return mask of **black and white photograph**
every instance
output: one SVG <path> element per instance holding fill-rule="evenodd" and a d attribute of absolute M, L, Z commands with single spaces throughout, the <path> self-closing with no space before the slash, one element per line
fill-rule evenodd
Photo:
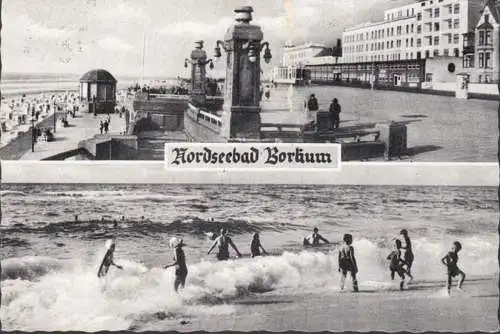
<path fill-rule="evenodd" d="M 499 2 L 494 0 L 366 0 L 200 1 L 118 0 L 52 1 L 20 0 L 3 2 L 1 138 L 0 158 L 6 160 L 163 160 L 165 142 L 249 142 L 341 143 L 343 161 L 496 162 L 499 61 Z"/>
<path fill-rule="evenodd" d="M 0 244 L 1 276 L 0 331 L 180 331 L 270 331 L 495 332 L 500 328 L 499 233 L 500 0 L 17 0 L 0 2 L 0 100 Z"/>
<path fill-rule="evenodd" d="M 497 331 L 498 277 L 496 224 L 498 220 L 498 205 L 495 187 L 347 186 L 202 185 L 3 184 L 2 189 L 2 305 L 0 312 L 3 330 L 43 331 L 66 330 L 90 331 L 112 330 L 245 331 L 405 331 Z"/>

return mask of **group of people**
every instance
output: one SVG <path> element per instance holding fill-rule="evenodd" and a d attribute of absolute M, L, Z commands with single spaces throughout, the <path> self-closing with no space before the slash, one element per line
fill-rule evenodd
<path fill-rule="evenodd" d="M 406 276 L 413 280 L 411 269 L 414 259 L 414 257 L 411 240 L 406 229 L 401 229 L 400 234 L 404 238 L 405 246 L 400 239 L 395 239 L 393 248 L 387 259 L 389 262 L 389 267 L 391 279 L 394 280 L 396 272 L 400 278 L 400 290 L 403 290 Z M 352 278 L 353 288 L 354 292 L 359 292 L 357 278 L 358 268 L 352 244 L 353 238 L 351 234 L 344 234 L 343 241 L 344 243 L 340 249 L 338 256 L 338 262 L 339 272 L 342 273 L 340 287 L 343 291 L 348 272 Z M 461 290 L 466 274 L 458 268 L 458 254 L 462 248 L 460 241 L 454 241 L 451 249 L 441 260 L 442 264 L 447 267 L 447 293 L 450 294 L 453 278 L 458 276 L 459 278 L 457 289 Z M 303 242 L 304 246 L 315 245 L 319 245 L 321 241 L 328 243 L 330 242 L 319 234 L 318 228 L 314 228 L 313 233 L 309 236 L 305 238 Z"/>
<path fill-rule="evenodd" d="M 393 281 L 397 273 L 401 280 L 399 286 L 403 291 L 406 276 L 413 280 L 411 272 L 414 257 L 411 240 L 406 229 L 402 229 L 400 233 L 404 240 L 404 247 L 400 239 L 395 239 L 393 248 L 388 256 L 390 275 Z M 358 268 L 353 245 L 353 235 L 344 233 L 343 243 L 338 252 L 338 270 L 341 274 L 340 289 L 344 289 L 346 279 L 348 274 L 351 276 L 354 293 L 359 291 L 357 276 Z M 174 262 L 165 266 L 164 269 L 176 266 L 174 288 L 178 292 L 179 287 L 184 287 L 188 272 L 185 254 L 183 248 L 184 244 L 183 239 L 173 237 L 170 241 L 170 247 L 174 249 Z M 440 261 L 447 267 L 447 291 L 450 295 L 453 277 L 459 276 L 458 288 L 460 290 L 465 279 L 465 273 L 458 266 L 458 254 L 462 248 L 461 242 L 455 241 L 451 249 Z M 210 254 L 217 246 L 217 252 L 216 256 L 219 261 L 224 261 L 230 259 L 229 246 L 233 248 L 238 257 L 242 256 L 224 227 L 218 236 L 214 236 L 214 241 L 207 254 Z M 122 270 L 122 267 L 114 263 L 113 255 L 115 250 L 115 244 L 113 240 L 98 271 L 98 277 L 103 277 L 108 271 L 111 264 Z M 303 246 L 316 246 L 322 242 L 331 243 L 319 233 L 318 228 L 314 228 L 313 233 L 303 239 Z M 250 248 L 252 258 L 267 253 L 260 242 L 259 233 L 254 233 Z"/>
<path fill-rule="evenodd" d="M 102 135 L 104 130 L 105 135 L 106 134 L 108 133 L 111 119 L 110 115 L 108 114 L 106 119 L 104 120 L 101 119 L 100 122 L 99 126 L 100 130 L 100 134 Z"/>
<path fill-rule="evenodd" d="M 329 128 L 333 130 L 339 128 L 340 120 L 341 107 L 339 103 L 337 98 L 334 98 L 331 103 L 329 107 Z M 315 94 L 311 94 L 307 102 L 307 107 L 309 111 L 318 111 L 319 109 L 319 104 L 317 99 L 315 96 Z"/>

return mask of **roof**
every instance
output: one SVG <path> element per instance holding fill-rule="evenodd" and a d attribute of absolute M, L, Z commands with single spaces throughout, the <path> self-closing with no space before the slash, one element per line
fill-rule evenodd
<path fill-rule="evenodd" d="M 482 24 L 477 27 L 477 29 L 481 30 L 482 29 L 488 29 L 492 30 L 494 29 L 492 25 L 488 22 L 483 22 Z"/>
<path fill-rule="evenodd" d="M 486 7 L 488 7 L 496 23 L 500 23 L 500 3 L 496 0 L 487 0 L 485 6 Z"/>
<path fill-rule="evenodd" d="M 80 82 L 107 83 L 117 82 L 117 80 L 107 71 L 103 69 L 96 69 L 90 71 L 86 73 L 81 77 Z"/>

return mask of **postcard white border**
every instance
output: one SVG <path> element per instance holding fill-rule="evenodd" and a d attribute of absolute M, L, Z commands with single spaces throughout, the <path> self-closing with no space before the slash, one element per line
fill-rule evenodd
<path fill-rule="evenodd" d="M 193 171 L 189 170 L 171 171 L 165 170 L 164 161 L 11 161 L 3 160 L 1 164 L 3 183 L 62 183 L 161 184 L 285 184 L 347 185 L 370 185 L 445 186 L 499 186 L 499 163 L 484 163 L 440 162 L 442 163 L 401 161 L 395 162 L 342 162 L 342 170 L 328 171 L 323 170 L 315 171 L 294 170 L 280 171 L 205 170 Z"/>

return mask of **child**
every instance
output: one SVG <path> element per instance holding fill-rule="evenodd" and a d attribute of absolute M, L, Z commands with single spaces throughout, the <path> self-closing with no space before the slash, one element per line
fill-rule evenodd
<path fill-rule="evenodd" d="M 186 278 L 188 273 L 185 256 L 184 250 L 181 248 L 184 246 L 183 239 L 178 239 L 174 237 L 170 241 L 170 246 L 175 249 L 174 254 L 174 263 L 165 266 L 164 269 L 174 266 L 176 266 L 175 275 L 174 288 L 177 293 L 180 285 L 184 289 Z"/>
<path fill-rule="evenodd" d="M 455 241 L 450 252 L 445 256 L 441 260 L 443 264 L 447 266 L 447 273 L 448 277 L 447 286 L 448 295 L 450 294 L 452 278 L 458 275 L 460 278 L 457 288 L 459 290 L 461 290 L 462 285 L 465 279 L 465 273 L 459 269 L 457 265 L 458 261 L 458 253 L 462 248 L 461 242 Z"/>
<path fill-rule="evenodd" d="M 114 255 L 116 244 L 116 243 L 115 239 L 112 239 L 109 244 L 109 245 L 108 249 L 100 266 L 98 272 L 98 277 L 105 277 L 108 272 L 111 265 L 115 266 L 119 269 L 123 269 L 122 266 L 115 264 L 114 259 Z"/>
<path fill-rule="evenodd" d="M 339 251 L 338 262 L 339 266 L 339 270 L 342 274 L 341 279 L 341 290 L 343 290 L 346 277 L 348 272 L 350 272 L 352 278 L 353 284 L 353 288 L 354 292 L 358 292 L 358 283 L 356 277 L 358 270 L 356 260 L 354 254 L 354 249 L 352 245 L 353 238 L 351 234 L 345 234 L 343 239 L 345 243 Z"/>
<path fill-rule="evenodd" d="M 412 244 L 410 239 L 408 235 L 408 231 L 405 229 L 401 229 L 400 234 L 404 236 L 403 237 L 405 241 L 405 245 L 406 246 L 402 247 L 405 251 L 404 256 L 404 261 L 406 265 L 406 269 L 409 275 L 411 275 L 411 270 L 412 264 L 414 260 L 414 255 L 412 249 Z"/>
<path fill-rule="evenodd" d="M 404 262 L 401 258 L 401 242 L 398 238 L 395 241 L 395 247 L 392 251 L 387 258 L 390 262 L 391 279 L 394 280 L 395 274 L 397 272 L 401 279 L 400 286 L 400 290 L 403 290 L 404 286 L 405 278 L 406 273 L 412 279 L 413 277 L 403 268 Z"/>
<path fill-rule="evenodd" d="M 259 233 L 254 233 L 252 242 L 251 243 L 251 255 L 252 257 L 259 256 L 261 255 L 260 250 L 261 248 L 264 254 L 266 254 L 266 252 L 261 244 L 259 236 Z"/>

